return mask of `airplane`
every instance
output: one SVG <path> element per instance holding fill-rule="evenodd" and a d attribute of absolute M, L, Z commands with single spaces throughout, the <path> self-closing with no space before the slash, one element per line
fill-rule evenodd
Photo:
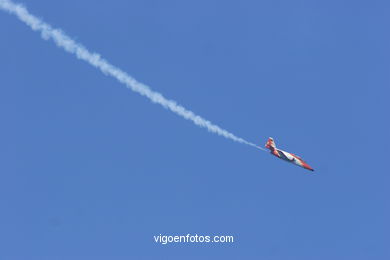
<path fill-rule="evenodd" d="M 312 168 L 300 157 L 291 153 L 286 152 L 276 148 L 275 143 L 272 137 L 269 137 L 265 146 L 267 148 L 268 148 L 273 155 L 288 162 L 294 163 L 296 165 L 302 167 L 311 171 L 314 171 L 314 169 Z"/>

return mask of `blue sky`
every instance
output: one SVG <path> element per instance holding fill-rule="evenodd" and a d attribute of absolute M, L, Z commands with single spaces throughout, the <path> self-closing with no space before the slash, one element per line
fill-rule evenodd
<path fill-rule="evenodd" d="M 0 99 L 0 208 L 0 259 L 222 259 L 380 259 L 389 259 L 390 226 L 388 148 L 390 144 L 388 112 L 390 54 L 389 1 L 181 1 L 177 0 L 97 1 L 24 1 L 30 11 L 55 27 L 59 27 L 75 39 L 136 78 L 195 112 L 239 136 L 262 146 L 270 135 L 279 147 L 302 156 L 316 170 L 314 174 L 278 160 L 265 152 L 213 135 L 123 87 L 118 82 L 45 41 L 14 17 L 0 12 L 0 64 L 1 78 Z M 235 244 L 155 244 L 153 235 L 181 235 L 188 234 L 234 235 Z"/>

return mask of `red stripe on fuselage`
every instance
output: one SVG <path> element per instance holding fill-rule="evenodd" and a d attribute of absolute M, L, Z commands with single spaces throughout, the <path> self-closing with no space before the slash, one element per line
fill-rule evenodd
<path fill-rule="evenodd" d="M 314 171 L 314 169 L 309 166 L 306 162 L 301 159 L 296 157 L 296 159 L 300 161 L 302 163 L 302 167 L 303 167 L 309 170 Z"/>

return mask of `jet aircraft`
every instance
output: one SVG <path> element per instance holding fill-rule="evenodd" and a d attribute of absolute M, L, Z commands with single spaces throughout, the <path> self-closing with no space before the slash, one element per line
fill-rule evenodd
<path fill-rule="evenodd" d="M 268 148 L 273 155 L 288 162 L 294 163 L 294 164 L 309 170 L 312 171 L 314 171 L 315 170 L 311 167 L 300 157 L 291 153 L 286 152 L 276 148 L 274 140 L 270 137 L 267 142 L 265 146 L 267 148 Z"/>

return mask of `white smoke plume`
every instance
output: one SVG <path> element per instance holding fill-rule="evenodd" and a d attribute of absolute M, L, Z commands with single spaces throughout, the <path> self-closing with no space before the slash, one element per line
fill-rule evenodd
<path fill-rule="evenodd" d="M 102 71 L 106 75 L 112 76 L 131 90 L 141 95 L 146 97 L 154 103 L 156 103 L 184 118 L 191 121 L 196 125 L 205 128 L 209 131 L 239 143 L 245 144 L 264 150 L 266 150 L 229 132 L 203 118 L 173 101 L 166 98 L 161 94 L 152 90 L 147 86 L 137 81 L 125 72 L 112 65 L 96 53 L 92 53 L 83 46 L 73 40 L 61 30 L 54 28 L 37 17 L 29 13 L 27 9 L 23 5 L 15 3 L 9 0 L 0 0 L 0 9 L 4 10 L 17 17 L 34 31 L 40 32 L 43 39 L 48 40 L 50 39 L 54 41 L 57 46 L 74 55 L 79 59 L 83 60 Z"/>

